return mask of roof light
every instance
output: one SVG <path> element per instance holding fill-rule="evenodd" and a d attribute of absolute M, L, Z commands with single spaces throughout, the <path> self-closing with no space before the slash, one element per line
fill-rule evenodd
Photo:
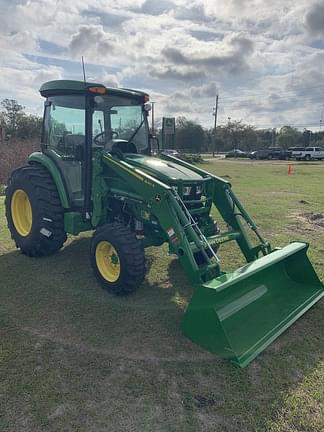
<path fill-rule="evenodd" d="M 101 87 L 96 86 L 92 87 L 88 87 L 88 90 L 93 93 L 100 94 L 105 94 L 107 93 L 107 89 L 105 87 Z"/>

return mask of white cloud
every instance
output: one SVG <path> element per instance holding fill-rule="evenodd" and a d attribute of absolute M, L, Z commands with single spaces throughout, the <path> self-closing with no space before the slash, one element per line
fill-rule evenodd
<path fill-rule="evenodd" d="M 100 78 L 99 76 L 99 81 L 108 87 L 120 87 L 120 84 L 117 76 L 113 74 L 104 73 Z"/>
<path fill-rule="evenodd" d="M 102 25 L 95 25 L 91 24 L 89 25 L 81 25 L 78 29 L 72 36 L 69 44 L 69 48 L 70 52 L 73 57 L 77 56 L 79 58 L 82 54 L 88 55 L 92 58 L 99 59 L 110 54 L 114 54 L 115 48 L 116 40 L 114 36 L 107 32 L 103 30 Z"/>
<path fill-rule="evenodd" d="M 230 0 L 226 2 L 219 0 L 162 0 L 158 2 L 151 0 L 77 0 L 15 0 L 8 2 L 0 0 L 2 23 L 0 30 L 0 97 L 15 97 L 32 111 L 42 103 L 37 90 L 43 81 L 56 78 L 72 78 L 79 76 L 81 54 L 86 57 L 88 76 L 107 85 L 139 88 L 149 91 L 156 102 L 156 115 L 182 114 L 199 119 L 206 125 L 212 124 L 212 109 L 216 90 L 220 93 L 220 122 L 230 117 L 257 124 L 275 124 L 279 121 L 294 123 L 313 122 L 323 106 L 319 96 L 323 94 L 324 46 L 322 39 L 324 32 L 324 7 L 322 1 L 296 0 Z"/>

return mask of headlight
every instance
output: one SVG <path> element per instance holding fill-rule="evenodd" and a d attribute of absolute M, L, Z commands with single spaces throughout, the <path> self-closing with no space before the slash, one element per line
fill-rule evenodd
<path fill-rule="evenodd" d="M 184 186 L 183 189 L 183 195 L 185 196 L 189 196 L 191 192 L 191 186 Z"/>

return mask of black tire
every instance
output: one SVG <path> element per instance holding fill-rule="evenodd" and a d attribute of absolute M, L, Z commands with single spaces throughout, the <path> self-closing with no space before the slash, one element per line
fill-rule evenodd
<path fill-rule="evenodd" d="M 50 174 L 46 169 L 39 165 L 28 165 L 15 170 L 12 174 L 8 182 L 5 201 L 7 223 L 12 237 L 16 244 L 16 247 L 21 249 L 22 253 L 32 257 L 51 255 L 60 249 L 63 245 L 67 237 L 64 228 L 64 210 L 61 205 L 56 186 Z M 27 196 L 31 209 L 31 213 L 30 228 L 22 235 L 19 225 L 15 226 L 15 217 L 20 219 L 19 211 L 16 216 L 12 214 L 12 204 L 14 193 L 19 193 Z"/>
<path fill-rule="evenodd" d="M 305 161 L 310 161 L 311 159 L 311 157 L 308 153 L 305 157 Z"/>
<path fill-rule="evenodd" d="M 95 232 L 92 239 L 90 251 L 90 261 L 97 279 L 104 289 L 112 292 L 117 295 L 126 295 L 134 292 L 142 282 L 145 276 L 145 258 L 144 249 L 141 241 L 136 238 L 135 233 L 117 221 L 98 228 Z M 114 273 L 112 277 L 106 277 L 100 269 L 100 263 L 96 253 L 101 254 L 100 249 L 100 245 L 107 244 L 113 247 L 114 251 L 113 255 L 118 257 L 113 265 L 118 266 L 119 270 Z M 113 260 L 112 254 L 110 256 L 111 263 L 108 264 L 109 268 Z M 107 266 L 107 261 L 103 264 Z M 107 256 L 103 259 L 107 260 Z"/>

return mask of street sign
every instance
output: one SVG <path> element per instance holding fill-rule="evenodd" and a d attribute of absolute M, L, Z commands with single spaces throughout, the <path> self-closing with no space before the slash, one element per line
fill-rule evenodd
<path fill-rule="evenodd" d="M 173 135 L 175 132 L 175 118 L 169 118 L 163 117 L 162 126 L 162 128 L 163 134 L 168 135 Z"/>

